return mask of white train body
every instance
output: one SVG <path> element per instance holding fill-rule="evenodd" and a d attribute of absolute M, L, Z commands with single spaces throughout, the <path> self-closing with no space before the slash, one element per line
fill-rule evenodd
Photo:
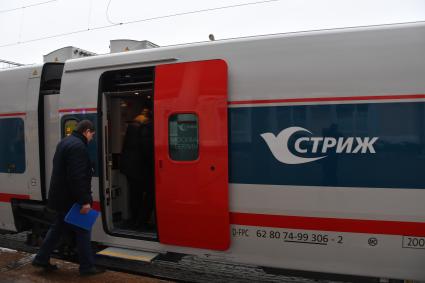
<path fill-rule="evenodd" d="M 17 119 L 15 127 L 23 126 L 25 134 L 24 159 L 12 159 L 0 173 L 0 224 L 4 230 L 16 231 L 11 203 L 45 203 L 55 145 L 63 135 L 68 119 L 92 118 L 97 124 L 97 142 L 92 145 L 98 168 L 92 184 L 96 208 L 103 211 L 93 230 L 93 240 L 108 245 L 148 251 L 194 254 L 224 261 L 280 268 L 391 278 L 425 280 L 425 175 L 423 171 L 425 158 L 425 23 L 295 33 L 156 48 L 66 61 L 58 90 L 41 94 L 42 78 L 49 65 L 24 67 L 0 72 L 0 119 Z M 155 156 L 155 176 L 157 231 L 152 235 L 123 232 L 114 226 L 114 214 L 126 218 L 125 191 L 115 194 L 112 179 L 124 182 L 115 168 L 114 154 L 120 153 L 121 142 L 114 138 L 122 129 L 114 125 L 114 110 L 125 106 L 114 103 L 135 94 L 131 81 L 119 81 L 139 73 L 152 76 L 154 89 L 147 91 L 153 96 Z M 197 139 L 178 140 L 175 148 L 198 147 L 197 157 L 178 162 L 170 152 L 172 117 L 179 114 L 193 114 L 188 123 L 197 129 Z"/>

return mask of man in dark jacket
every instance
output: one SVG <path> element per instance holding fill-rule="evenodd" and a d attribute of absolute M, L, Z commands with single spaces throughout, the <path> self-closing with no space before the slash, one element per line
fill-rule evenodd
<path fill-rule="evenodd" d="M 92 140 L 95 133 L 93 123 L 87 119 L 79 122 L 72 134 L 61 140 L 57 146 L 53 161 L 53 168 L 48 198 L 48 207 L 56 212 L 56 220 L 49 230 L 39 251 L 33 261 L 33 266 L 42 267 L 46 270 L 53 270 L 57 269 L 56 265 L 49 264 L 50 256 L 63 234 L 71 232 L 75 232 L 80 265 L 79 271 L 81 275 L 92 275 L 97 274 L 103 271 L 94 267 L 94 259 L 91 247 L 90 238 L 91 238 L 90 231 L 65 223 L 63 219 L 74 203 L 77 203 L 81 205 L 80 213 L 86 214 L 90 211 L 92 202 L 91 189 L 91 180 L 93 171 L 90 160 L 87 145 Z"/>
<path fill-rule="evenodd" d="M 124 140 L 121 158 L 121 166 L 120 170 L 127 178 L 130 190 L 130 203 L 131 219 L 135 228 L 148 228 L 148 222 L 152 214 L 154 206 L 154 200 L 153 153 L 153 130 L 150 110 L 146 107 L 128 126 Z"/>

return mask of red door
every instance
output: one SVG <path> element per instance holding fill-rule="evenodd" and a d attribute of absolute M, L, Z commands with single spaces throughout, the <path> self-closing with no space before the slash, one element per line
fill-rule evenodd
<path fill-rule="evenodd" d="M 159 239 L 161 243 L 182 246 L 219 250 L 227 250 L 230 244 L 228 185 L 228 139 L 227 116 L 227 64 L 222 59 L 156 66 L 155 77 L 154 109 L 155 159 L 156 205 Z"/>

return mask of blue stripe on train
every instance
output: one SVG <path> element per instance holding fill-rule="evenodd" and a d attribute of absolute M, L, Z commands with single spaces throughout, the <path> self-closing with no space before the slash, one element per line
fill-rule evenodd
<path fill-rule="evenodd" d="M 376 103 L 321 105 L 283 106 L 229 108 L 229 137 L 230 183 L 318 186 L 405 188 L 425 188 L 425 102 L 403 102 L 401 103 Z M 297 156 L 308 157 L 324 156 L 323 152 L 316 154 L 311 153 L 301 154 L 295 151 L 294 142 L 298 137 L 334 137 L 335 139 L 353 137 L 379 137 L 373 146 L 376 153 L 337 153 L 333 150 L 329 151 L 324 159 L 302 164 L 285 164 L 275 158 L 261 134 L 268 132 L 278 135 L 284 129 L 295 126 L 304 128 L 313 133 L 300 132 L 290 138 L 288 143 L 291 153 Z M 311 143 L 303 142 L 304 148 L 311 148 Z"/>

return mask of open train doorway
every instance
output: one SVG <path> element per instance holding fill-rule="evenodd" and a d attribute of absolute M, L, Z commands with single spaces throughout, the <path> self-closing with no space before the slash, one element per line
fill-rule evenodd
<path fill-rule="evenodd" d="M 101 76 L 101 96 L 103 141 L 104 163 L 103 186 L 101 186 L 102 203 L 104 214 L 104 225 L 108 233 L 124 236 L 136 237 L 157 240 L 157 230 L 155 210 L 154 153 L 154 111 L 153 106 L 154 84 L 154 67 L 130 69 L 107 72 Z"/>

